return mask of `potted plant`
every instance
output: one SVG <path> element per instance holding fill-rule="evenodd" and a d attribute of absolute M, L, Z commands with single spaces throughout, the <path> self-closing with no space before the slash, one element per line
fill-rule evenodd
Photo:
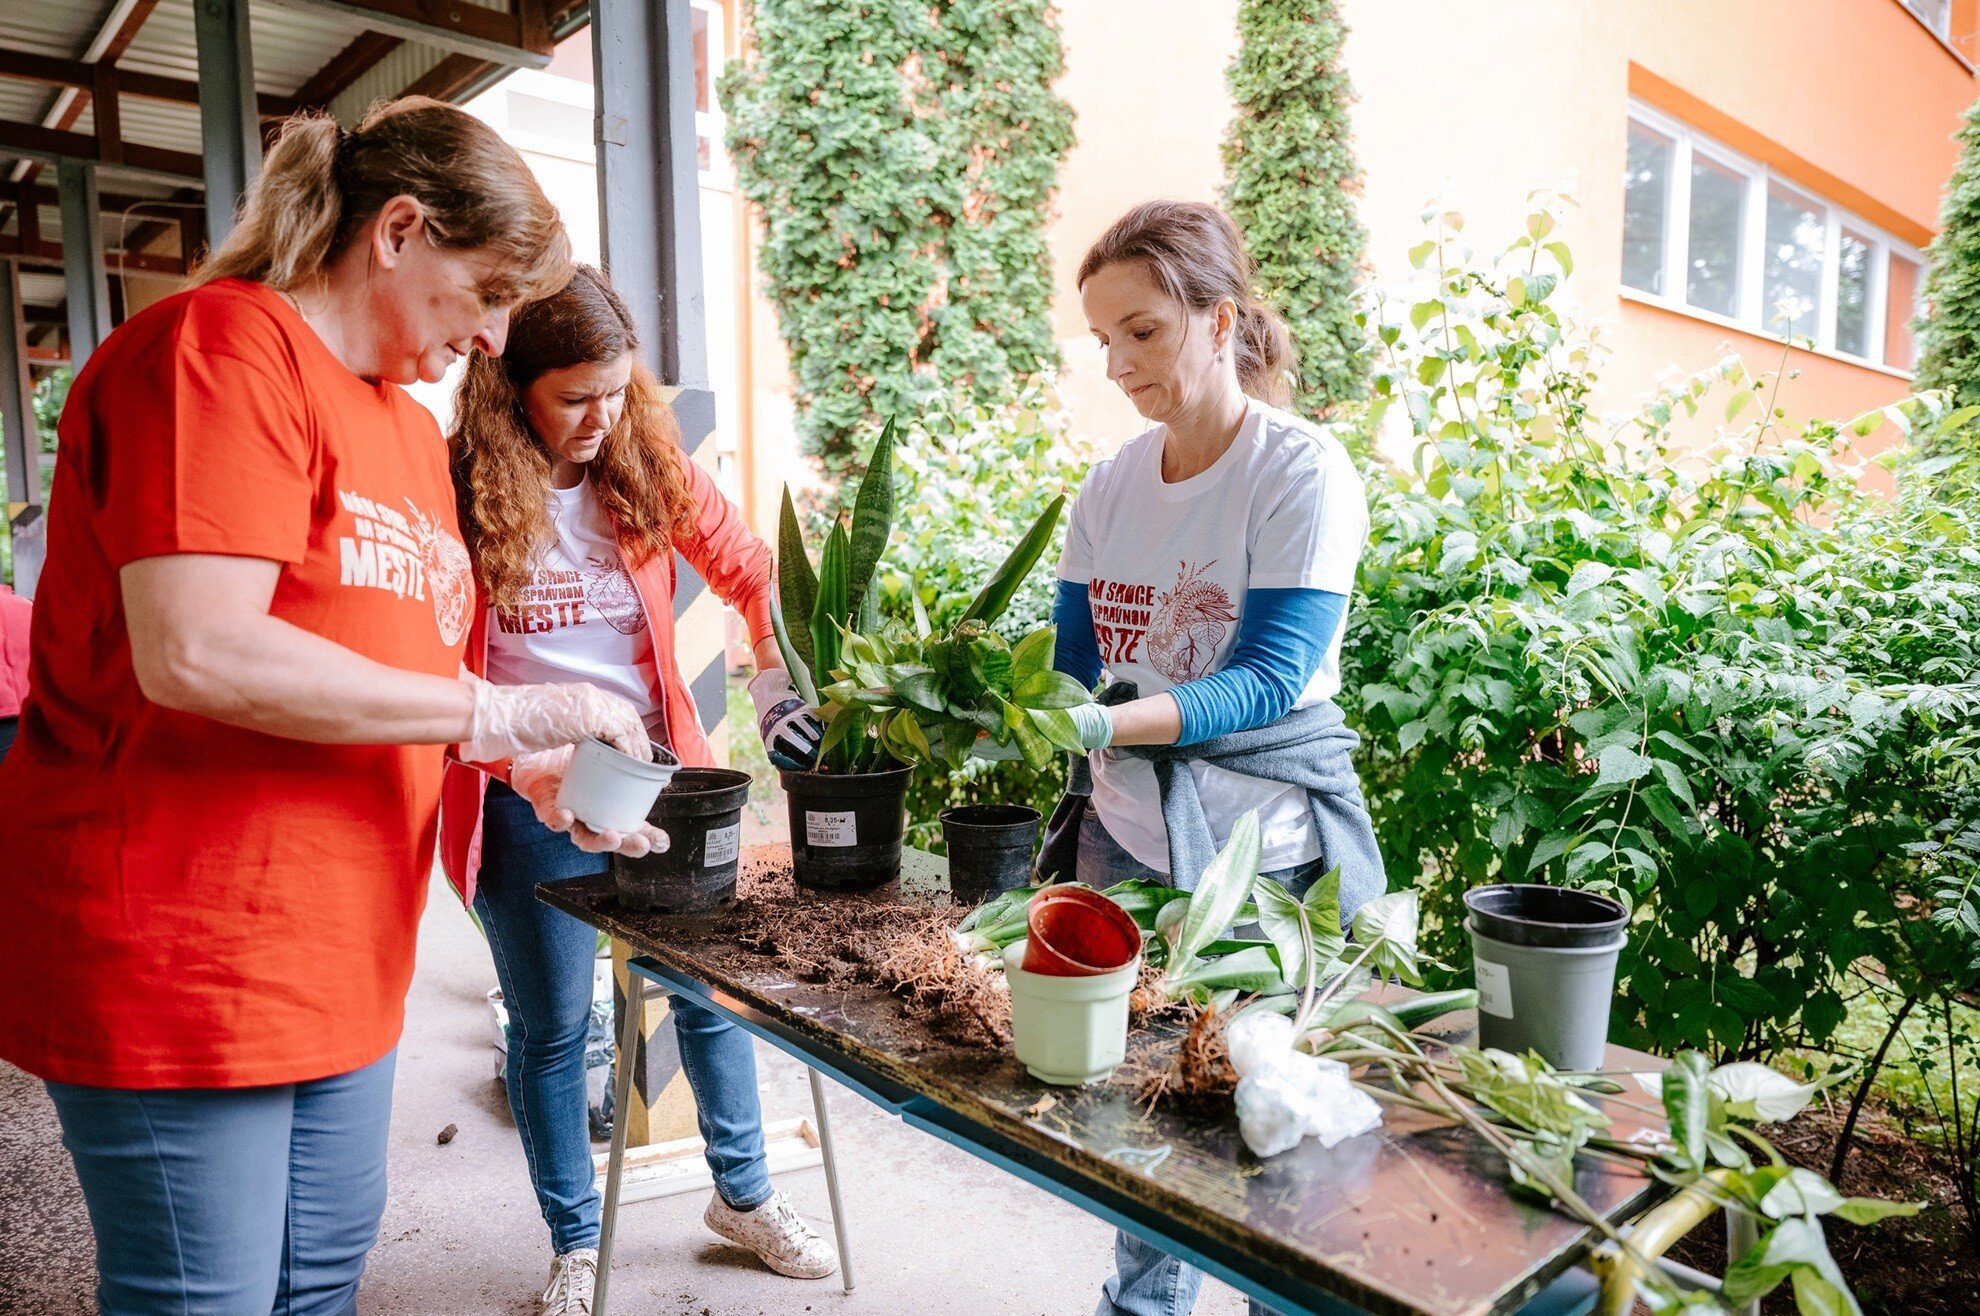
<path fill-rule="evenodd" d="M 880 617 L 873 582 L 892 529 L 894 423 L 889 420 L 874 448 L 848 521 L 835 515 L 814 567 L 786 487 L 779 533 L 779 586 L 772 603 L 777 638 L 799 693 L 818 710 L 826 729 L 816 770 L 780 774 L 789 802 L 796 881 L 814 887 L 865 889 L 898 877 L 907 784 L 916 764 L 937 762 L 959 767 L 982 735 L 1041 767 L 1057 749 L 1079 752 L 1079 741 L 1066 708 L 1091 698 L 1078 683 L 1052 670 L 1053 630 L 1045 626 L 1011 645 L 990 629 L 1048 545 L 1064 505 L 1063 495 L 1046 508 L 947 634 L 933 635 L 917 598 L 915 624 Z"/>

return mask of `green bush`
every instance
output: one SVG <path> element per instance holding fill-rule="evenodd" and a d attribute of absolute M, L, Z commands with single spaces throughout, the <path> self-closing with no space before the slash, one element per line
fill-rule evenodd
<path fill-rule="evenodd" d="M 1980 178 L 1980 101 L 1968 109 L 1964 125 L 1957 135 L 1962 153 L 1942 197 L 1939 229 L 1930 246 L 1923 297 L 1928 309 L 1921 326 L 1920 355 L 1916 379 L 1919 388 L 1948 390 L 1959 405 L 1980 404 L 1980 273 Z"/>
<path fill-rule="evenodd" d="M 1413 467 L 1371 483 L 1371 536 L 1345 652 L 1345 703 L 1363 734 L 1362 775 L 1392 874 L 1421 874 L 1429 950 L 1464 973 L 1461 892 L 1484 881 L 1551 881 L 1609 892 L 1639 909 L 1621 971 L 1617 1036 L 1634 1043 L 1745 1055 L 1827 1038 L 1844 1018 L 1843 975 L 1860 958 L 1902 962 L 1905 940 L 1935 918 L 1980 946 L 1970 895 L 1979 867 L 1943 845 L 1971 825 L 1980 691 L 1980 505 L 1951 459 L 1901 462 L 1898 498 L 1888 503 L 1857 491 L 1851 442 L 1888 418 L 1932 441 L 1969 430 L 1975 414 L 1929 394 L 1850 423 L 1789 428 L 1774 398 L 1778 373 L 1752 373 L 1735 358 L 1669 388 L 1620 428 L 1606 429 L 1588 408 L 1599 345 L 1559 316 L 1550 299 L 1571 260 L 1543 203 L 1518 241 L 1489 269 L 1472 268 L 1456 215 L 1442 214 L 1411 257 L 1435 290 L 1392 316 L 1379 304 L 1367 317 L 1377 344 L 1371 422 L 1397 407 L 1416 438 Z M 1702 450 L 1679 439 L 1686 426 L 1718 433 Z"/>
<path fill-rule="evenodd" d="M 851 463 L 854 437 L 887 416 L 906 416 L 955 390 L 986 404 L 1058 362 L 1050 321 L 1051 273 L 1045 234 L 1060 162 L 1072 144 L 1071 111 L 1051 86 L 1064 68 L 1060 34 L 1048 0 L 960 0 L 933 6 L 868 3 L 864 0 L 752 0 L 750 54 L 727 70 L 720 84 L 740 185 L 763 219 L 760 261 L 791 361 L 803 436 L 834 479 Z"/>
<path fill-rule="evenodd" d="M 1236 112 L 1222 142 L 1226 177 L 1221 197 L 1258 264 L 1258 292 L 1286 317 L 1299 358 L 1295 409 L 1317 417 L 1366 394 L 1367 345 L 1353 315 L 1366 234 L 1354 210 L 1361 175 L 1353 154 L 1348 109 L 1354 95 L 1340 55 L 1346 29 L 1332 0 L 1242 0 L 1238 8 L 1239 53 L 1227 76 Z"/>
<path fill-rule="evenodd" d="M 923 609 L 936 629 L 953 625 L 1012 546 L 1057 494 L 1078 488 L 1092 457 L 1070 438 L 1068 416 L 1051 397 L 1049 377 L 1020 386 L 1005 404 L 987 407 L 962 398 L 922 413 L 904 430 L 895 452 L 897 529 L 882 562 L 882 608 L 891 615 L 910 619 L 909 581 L 916 582 Z M 1046 771 L 1032 772 L 1021 762 L 973 763 L 950 775 L 927 769 L 917 774 L 908 796 L 909 844 L 940 850 L 939 812 L 948 806 L 969 803 L 1026 803 L 1048 815 L 1064 787 L 1064 762 L 1056 760 Z M 1057 560 L 1064 533 L 1064 520 L 1052 544 L 994 628 L 1012 642 L 1050 620 Z"/>

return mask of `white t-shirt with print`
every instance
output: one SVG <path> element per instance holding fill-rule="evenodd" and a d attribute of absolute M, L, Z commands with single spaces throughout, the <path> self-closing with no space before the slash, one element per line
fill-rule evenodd
<path fill-rule="evenodd" d="M 1369 524 L 1362 480 L 1342 444 L 1298 417 L 1254 400 L 1233 444 L 1210 468 L 1186 480 L 1166 484 L 1161 476 L 1166 427 L 1157 425 L 1093 468 L 1075 502 L 1058 576 L 1088 588 L 1102 666 L 1112 680 L 1132 680 L 1145 697 L 1219 670 L 1234 648 L 1247 593 L 1251 588 L 1311 588 L 1349 595 Z M 1238 817 L 1259 809 L 1263 844 L 1261 871 L 1270 872 L 1311 861 L 1322 853 L 1303 790 L 1197 763 L 1191 765 L 1212 832 L 1221 847 Z M 1093 807 L 1110 834 L 1139 862 L 1167 873 L 1168 843 L 1152 764 L 1106 750 L 1093 756 Z M 1295 708 L 1326 701 L 1340 689 L 1338 629 Z"/>
<path fill-rule="evenodd" d="M 585 681 L 631 701 L 656 739 L 664 740 L 662 709 L 656 703 L 656 666 L 646 613 L 588 478 L 575 488 L 550 490 L 547 504 L 557 532 L 514 609 L 492 608 L 488 627 L 487 679 L 498 684 Z"/>

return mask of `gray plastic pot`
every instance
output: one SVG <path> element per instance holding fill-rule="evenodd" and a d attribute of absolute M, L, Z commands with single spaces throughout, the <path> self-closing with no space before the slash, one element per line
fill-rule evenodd
<path fill-rule="evenodd" d="M 1559 1069 L 1583 1071 L 1603 1066 L 1618 955 L 1627 938 L 1628 911 L 1618 902 L 1586 892 L 1540 885 L 1497 885 L 1474 888 L 1463 897 L 1470 914 L 1465 925 L 1473 950 L 1481 1044 L 1517 1053 L 1533 1050 Z"/>

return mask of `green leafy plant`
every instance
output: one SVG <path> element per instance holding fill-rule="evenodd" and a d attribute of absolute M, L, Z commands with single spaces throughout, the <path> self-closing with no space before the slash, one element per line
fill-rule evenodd
<path fill-rule="evenodd" d="M 1959 160 L 1947 182 L 1941 204 L 1938 229 L 1928 249 L 1926 274 L 1921 299 L 1927 309 L 1920 323 L 1919 358 L 1915 377 L 1918 388 L 1946 390 L 1959 405 L 1980 404 L 1980 292 L 1969 275 L 1980 257 L 1980 101 L 1966 111 L 1965 121 L 1956 136 L 1961 148 Z"/>
<path fill-rule="evenodd" d="M 789 486 L 784 489 L 778 541 L 778 588 L 773 597 L 772 615 L 777 641 L 793 681 L 806 702 L 828 713 L 827 737 L 821 747 L 819 770 L 842 773 L 873 772 L 889 766 L 889 757 L 873 719 L 857 708 L 833 719 L 821 703 L 820 691 L 839 678 L 845 638 L 863 627 L 879 626 L 878 597 L 871 588 L 892 531 L 894 508 L 892 469 L 895 423 L 887 421 L 868 458 L 849 518 L 834 512 L 815 566 L 804 541 Z"/>
<path fill-rule="evenodd" d="M 1554 294 L 1573 257 L 1556 235 L 1556 201 L 1542 195 L 1519 236 L 1497 260 L 1481 263 L 1464 247 L 1461 216 L 1433 210 L 1429 236 L 1412 251 L 1424 292 L 1405 306 L 1376 301 L 1365 316 L 1378 347 L 1370 422 L 1407 422 L 1410 466 L 1373 473 L 1369 545 L 1343 651 L 1343 705 L 1363 737 L 1357 765 L 1391 872 L 1419 874 L 1428 951 L 1463 964 L 1462 892 L 1483 881 L 1550 881 L 1611 893 L 1638 911 L 1620 969 L 1619 1037 L 1655 1049 L 1747 1057 L 1825 1041 L 1844 1018 L 1848 971 L 1861 960 L 1902 961 L 1908 926 L 1949 905 L 1927 888 L 1921 847 L 1959 833 L 1972 805 L 1956 785 L 1975 763 L 1968 730 L 1980 719 L 1980 651 L 1970 619 L 1980 615 L 1980 521 L 1947 462 L 1897 461 L 1898 495 L 1888 502 L 1859 490 L 1857 442 L 1882 425 L 1925 437 L 1970 429 L 1976 413 L 1929 394 L 1850 421 L 1789 425 L 1777 394 L 1789 368 L 1755 373 L 1735 358 L 1668 387 L 1620 424 L 1603 423 L 1589 406 L 1601 345 L 1557 311 Z M 1940 874 L 1939 890 L 1957 889 L 1954 865 Z"/>
<path fill-rule="evenodd" d="M 828 746 L 844 726 L 873 723 L 879 739 L 893 756 L 906 762 L 959 768 L 969 756 L 979 736 L 987 735 L 995 744 L 1016 747 L 1029 769 L 1041 770 L 1057 752 L 1083 752 L 1067 709 L 1091 701 L 1091 693 L 1052 667 L 1054 636 L 1051 626 L 1042 627 L 1012 645 L 992 629 L 1051 540 L 1066 501 L 1062 495 L 1051 502 L 946 633 L 931 634 L 916 594 L 917 618 L 912 627 L 894 618 L 866 632 L 845 635 L 839 679 L 823 689 Z"/>
<path fill-rule="evenodd" d="M 1227 76 L 1235 112 L 1223 140 L 1225 179 L 1221 198 L 1257 263 L 1258 292 L 1286 318 L 1298 359 L 1295 408 L 1308 415 L 1324 415 L 1367 392 L 1368 344 L 1354 317 L 1366 234 L 1354 210 L 1361 175 L 1353 154 L 1348 111 L 1354 97 L 1342 56 L 1346 28 L 1332 0 L 1241 0 L 1236 14 L 1240 48 Z"/>
<path fill-rule="evenodd" d="M 1056 16 L 1048 0 L 957 0 L 937 5 L 872 4 L 861 0 L 751 0 L 746 54 L 726 70 L 719 87 L 739 182 L 761 221 L 760 262 L 792 365 L 802 435 L 835 480 L 852 464 L 854 437 L 880 416 L 910 414 L 957 390 L 986 403 L 1057 364 L 1047 220 L 1061 162 L 1073 141 L 1071 109 L 1053 87 L 1065 64 Z"/>

